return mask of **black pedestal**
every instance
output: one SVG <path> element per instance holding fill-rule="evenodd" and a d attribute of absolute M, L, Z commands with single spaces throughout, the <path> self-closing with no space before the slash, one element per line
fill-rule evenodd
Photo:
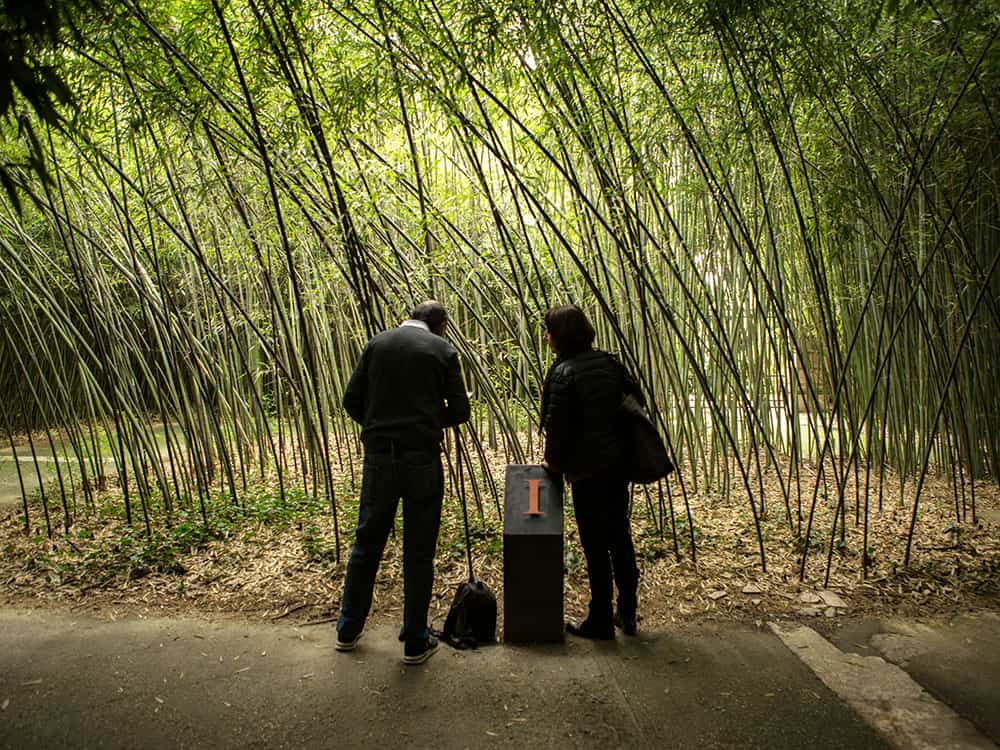
<path fill-rule="evenodd" d="M 535 642 L 561 642 L 564 637 L 563 601 L 563 525 L 561 484 L 553 481 L 543 467 L 530 465 L 509 465 L 506 472 L 505 493 L 504 539 L 503 640 L 512 643 Z"/>
<path fill-rule="evenodd" d="M 504 642 L 561 642 L 564 636 L 563 590 L 563 539 L 561 535 L 504 535 L 504 605 L 503 638 Z"/>

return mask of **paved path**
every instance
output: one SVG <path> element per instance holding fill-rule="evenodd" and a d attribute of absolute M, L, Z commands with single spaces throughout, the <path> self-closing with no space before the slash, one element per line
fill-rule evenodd
<path fill-rule="evenodd" d="M 315 748 L 394 747 L 475 748 L 506 747 L 589 748 L 884 748 L 893 746 L 774 633 L 735 625 L 672 629 L 605 644 L 572 639 L 558 646 L 513 647 L 501 645 L 462 653 L 445 647 L 424 666 L 405 668 L 392 626 L 372 627 L 354 654 L 335 653 L 331 626 L 255 625 L 187 619 L 132 619 L 110 622 L 49 612 L 0 611 L 0 748 Z M 988 701 L 995 698 L 997 672 L 983 693 Z M 886 635 L 869 628 L 864 636 Z"/>

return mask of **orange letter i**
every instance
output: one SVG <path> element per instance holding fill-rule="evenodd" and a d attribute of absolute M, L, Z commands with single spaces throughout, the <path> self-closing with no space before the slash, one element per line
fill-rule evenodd
<path fill-rule="evenodd" d="M 529 479 L 529 509 L 526 515 L 531 516 L 538 516 L 543 515 L 539 508 L 539 503 L 540 485 L 542 480 L 538 479 Z"/>

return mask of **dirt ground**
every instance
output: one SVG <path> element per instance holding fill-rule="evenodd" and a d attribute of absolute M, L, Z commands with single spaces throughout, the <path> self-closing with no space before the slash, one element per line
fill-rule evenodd
<path fill-rule="evenodd" d="M 693 559 L 688 509 L 674 485 L 661 502 L 655 487 L 635 490 L 632 522 L 640 568 L 640 627 L 708 620 L 759 622 L 774 616 L 806 617 L 817 629 L 829 629 L 844 617 L 949 615 L 1000 607 L 1000 489 L 983 482 L 975 486 L 976 517 L 973 522 L 969 489 L 956 510 L 956 493 L 945 481 L 930 479 L 923 489 L 908 567 L 903 565 L 912 513 L 912 484 L 886 483 L 879 512 L 876 491 L 869 486 L 867 547 L 870 566 L 863 577 L 861 553 L 865 541 L 864 500 L 848 486 L 843 544 L 839 526 L 830 531 L 837 504 L 819 497 L 813 516 L 809 552 L 801 581 L 801 552 L 811 504 L 810 476 L 802 476 L 803 533 L 795 535 L 797 492 L 787 510 L 777 486 L 765 486 L 766 514 L 759 519 L 767 569 L 762 564 L 754 515 L 746 494 L 687 494 L 696 545 Z M 24 608 L 44 607 L 114 618 L 133 613 L 309 623 L 328 621 L 336 615 L 352 533 L 341 528 L 339 562 L 329 514 L 278 527 L 262 523 L 244 523 L 229 536 L 190 548 L 164 569 L 136 567 L 104 574 L 97 545 L 122 533 L 121 525 L 95 520 L 86 540 L 56 532 L 50 540 L 37 530 L 26 536 L 19 507 L 0 508 L 0 604 Z M 467 576 L 460 509 L 453 497 L 447 499 L 438 551 L 432 622 L 441 626 L 456 588 Z M 481 519 L 473 509 L 475 571 L 503 600 L 502 527 L 487 503 Z M 372 621 L 396 621 L 402 617 L 401 534 L 389 543 L 377 583 Z M 568 618 L 586 614 L 587 582 L 572 515 L 565 520 L 565 610 Z"/>

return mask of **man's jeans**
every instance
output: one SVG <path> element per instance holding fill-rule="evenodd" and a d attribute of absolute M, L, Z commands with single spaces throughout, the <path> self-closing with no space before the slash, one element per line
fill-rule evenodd
<path fill-rule="evenodd" d="M 337 625 L 338 633 L 345 630 L 352 635 L 362 630 L 370 609 L 375 579 L 387 539 L 393 524 L 400 497 L 403 502 L 404 613 L 400 641 L 420 642 L 429 635 L 427 616 L 433 586 L 433 565 L 440 522 L 444 483 L 439 451 L 415 451 L 396 449 L 388 452 L 365 452 L 363 477 L 356 537 L 348 563 L 340 616 Z"/>

